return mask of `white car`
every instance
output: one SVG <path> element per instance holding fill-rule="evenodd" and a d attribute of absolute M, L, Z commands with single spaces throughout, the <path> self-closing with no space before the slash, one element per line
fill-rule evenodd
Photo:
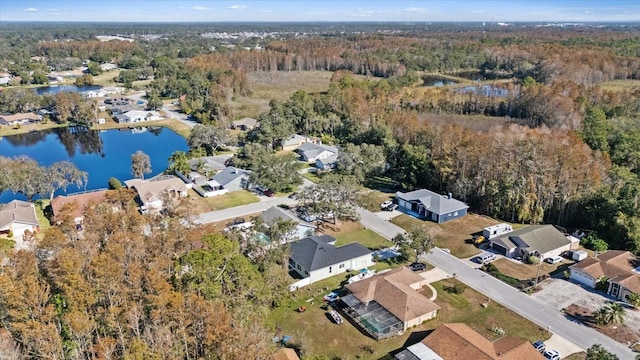
<path fill-rule="evenodd" d="M 560 360 L 560 352 L 556 350 L 547 350 L 549 351 L 545 351 L 544 354 L 545 359 L 552 360 Z"/>
<path fill-rule="evenodd" d="M 381 204 L 381 209 L 385 209 L 389 206 L 393 204 L 394 203 L 390 200 L 387 200 L 382 203 Z"/>

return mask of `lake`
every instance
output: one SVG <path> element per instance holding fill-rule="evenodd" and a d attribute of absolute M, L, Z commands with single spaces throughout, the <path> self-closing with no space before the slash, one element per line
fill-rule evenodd
<path fill-rule="evenodd" d="M 431 87 L 442 87 L 446 85 L 450 85 L 458 83 L 457 81 L 443 77 L 432 75 L 427 75 L 422 78 L 423 82 L 422 86 Z"/>
<path fill-rule="evenodd" d="M 49 94 L 54 94 L 65 91 L 72 92 L 81 92 L 97 90 L 103 87 L 96 85 L 85 86 L 67 85 L 54 85 L 52 86 L 48 86 L 35 88 L 35 90 L 38 95 Z"/>
<path fill-rule="evenodd" d="M 86 190 L 108 187 L 108 180 L 112 177 L 118 178 L 122 182 L 132 178 L 131 169 L 131 155 L 140 150 L 149 155 L 151 161 L 152 173 L 144 175 L 146 179 L 161 173 L 168 167 L 168 158 L 175 151 L 189 151 L 186 139 L 167 128 L 159 127 L 107 130 L 100 131 L 77 127 L 67 127 L 47 130 L 11 136 L 0 137 L 0 156 L 13 157 L 24 155 L 36 160 L 41 166 L 48 166 L 57 161 L 68 160 L 75 164 L 79 169 L 88 173 L 88 182 Z M 0 203 L 5 203 L 14 199 L 26 199 L 20 194 L 14 194 L 10 192 L 0 193 Z M 71 193 L 85 190 L 72 185 L 66 191 Z M 64 194 L 64 190 L 60 190 L 55 194 Z"/>

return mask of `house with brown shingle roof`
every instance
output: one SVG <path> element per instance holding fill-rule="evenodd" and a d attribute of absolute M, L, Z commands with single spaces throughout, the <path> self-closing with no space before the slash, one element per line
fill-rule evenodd
<path fill-rule="evenodd" d="M 14 200 L 6 204 L 0 206 L 0 233 L 7 233 L 12 232 L 14 237 L 22 237 L 25 231 L 35 232 L 39 230 L 39 225 L 34 204 L 29 202 L 18 200 Z"/>
<path fill-rule="evenodd" d="M 570 279 L 592 288 L 595 288 L 597 283 L 602 279 L 606 277 L 608 285 L 606 293 L 620 300 L 626 301 L 629 294 L 634 293 L 640 294 L 640 260 L 630 252 L 619 250 L 610 250 L 595 257 L 590 257 L 575 264 L 570 267 Z"/>
<path fill-rule="evenodd" d="M 61 219 L 55 219 L 61 215 L 65 206 L 73 206 L 72 211 L 72 215 L 76 224 L 81 223 L 85 212 L 92 204 L 96 204 L 103 201 L 108 190 L 104 189 L 91 191 L 66 195 L 56 196 L 51 202 L 51 206 L 54 220 L 58 221 Z"/>
<path fill-rule="evenodd" d="M 396 360 L 457 360 L 462 359 L 485 360 L 541 360 L 546 359 L 529 342 L 510 336 L 506 336 L 492 342 L 465 324 L 461 323 L 446 323 L 439 326 L 424 339 L 420 342 L 411 346 L 394 356 Z"/>
<path fill-rule="evenodd" d="M 400 267 L 345 286 L 351 292 L 340 300 L 348 307 L 347 314 L 359 324 L 366 331 L 376 339 L 380 339 L 394 336 L 425 321 L 435 318 L 440 307 L 418 291 L 427 283 L 424 278 L 404 267 Z"/>
<path fill-rule="evenodd" d="M 171 198 L 178 198 L 187 196 L 188 189 L 185 184 L 179 177 L 164 175 L 148 180 L 136 179 L 132 179 L 125 181 L 125 185 L 129 188 L 134 188 L 137 192 L 141 210 L 144 213 L 150 210 L 159 211 L 164 207 L 164 197 L 167 196 Z"/>

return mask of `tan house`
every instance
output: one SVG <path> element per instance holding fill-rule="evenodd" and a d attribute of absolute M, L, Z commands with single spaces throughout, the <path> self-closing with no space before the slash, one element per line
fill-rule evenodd
<path fill-rule="evenodd" d="M 187 188 L 185 184 L 180 178 L 172 176 L 161 176 L 161 177 L 148 180 L 134 179 L 125 181 L 126 186 L 129 188 L 134 188 L 138 194 L 141 211 L 145 213 L 150 210 L 161 210 L 165 204 L 163 203 L 165 196 L 169 196 L 171 198 L 179 198 L 187 195 Z"/>
<path fill-rule="evenodd" d="M 0 125 L 9 125 L 26 124 L 30 122 L 38 122 L 42 120 L 42 116 L 39 115 L 32 112 L 27 113 L 18 113 L 10 115 L 0 115 Z"/>
<path fill-rule="evenodd" d="M 34 204 L 29 202 L 18 200 L 14 200 L 6 204 L 0 206 L 0 233 L 8 234 L 11 231 L 15 237 L 22 237 L 25 231 L 36 232 L 39 230 L 39 225 Z"/>
<path fill-rule="evenodd" d="M 85 212 L 92 204 L 96 204 L 103 201 L 108 190 L 103 190 L 90 191 L 74 194 L 56 196 L 51 202 L 51 206 L 54 220 L 61 215 L 63 208 L 68 204 L 73 204 L 73 210 L 72 214 L 74 222 L 78 224 L 82 222 Z"/>
<path fill-rule="evenodd" d="M 440 307 L 418 291 L 427 283 L 426 279 L 404 267 L 400 267 L 345 286 L 351 293 L 340 299 L 349 309 L 345 312 L 366 331 L 378 340 L 396 335 L 425 321 L 435 318 Z"/>
<path fill-rule="evenodd" d="M 630 293 L 635 293 L 640 294 L 640 260 L 631 253 L 627 251 L 617 250 L 610 250 L 595 257 L 591 257 L 583 260 L 575 264 L 570 267 L 570 279 L 595 289 L 597 283 L 602 279 L 606 278 L 608 283 L 606 293 L 618 299 L 625 301 Z"/>
<path fill-rule="evenodd" d="M 485 360 L 545 360 L 544 356 L 537 351 L 529 342 L 515 337 L 506 336 L 492 342 L 465 324 L 461 323 L 446 323 L 439 326 L 422 341 L 411 346 L 394 356 L 395 360 L 458 360 L 462 359 Z"/>
<path fill-rule="evenodd" d="M 304 143 L 307 142 L 312 143 L 316 143 L 312 139 L 306 136 L 295 134 L 285 140 L 282 140 L 280 144 L 281 145 L 283 150 L 286 151 L 292 151 L 296 149 Z"/>
<path fill-rule="evenodd" d="M 573 249 L 578 246 L 577 239 L 571 236 L 567 236 L 558 230 L 552 225 L 531 225 L 494 237 L 489 240 L 493 250 L 507 257 L 519 257 L 526 258 L 531 255 L 544 259 L 559 255 L 564 251 Z"/>

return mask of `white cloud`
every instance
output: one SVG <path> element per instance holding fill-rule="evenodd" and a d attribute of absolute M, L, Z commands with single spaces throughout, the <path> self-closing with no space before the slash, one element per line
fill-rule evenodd
<path fill-rule="evenodd" d="M 208 10 L 208 8 L 203 6 L 192 6 L 192 9 L 195 10 L 202 10 L 200 11 Z"/>
<path fill-rule="evenodd" d="M 243 5 L 234 5 L 227 7 L 228 9 L 239 10 L 243 10 L 247 8 L 247 6 Z"/>
<path fill-rule="evenodd" d="M 422 14 L 426 13 L 429 11 L 425 8 L 414 7 L 410 7 L 403 10 L 405 12 L 415 13 Z"/>
<path fill-rule="evenodd" d="M 26 12 L 36 12 L 39 10 L 35 8 L 27 8 L 23 10 Z"/>

